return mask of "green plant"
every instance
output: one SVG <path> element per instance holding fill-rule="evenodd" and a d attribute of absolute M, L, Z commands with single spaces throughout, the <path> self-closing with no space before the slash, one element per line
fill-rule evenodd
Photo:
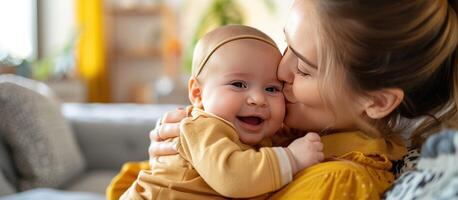
<path fill-rule="evenodd" d="M 192 66 L 192 58 L 193 50 L 197 42 L 203 35 L 217 27 L 226 25 L 231 24 L 245 24 L 245 17 L 243 12 L 240 6 L 236 0 L 213 0 L 199 22 L 195 32 L 191 40 L 191 44 L 186 48 L 184 56 L 183 63 L 186 72 L 190 73 Z M 270 12 L 275 12 L 275 5 L 272 0 L 260 0 L 263 2 Z"/>
<path fill-rule="evenodd" d="M 31 64 L 32 72 L 32 76 L 36 79 L 42 81 L 52 79 L 60 79 L 64 78 L 73 72 L 75 66 L 74 57 L 75 46 L 77 35 L 72 33 L 70 37 L 66 42 L 63 47 L 58 50 L 57 52 L 32 61 Z"/>

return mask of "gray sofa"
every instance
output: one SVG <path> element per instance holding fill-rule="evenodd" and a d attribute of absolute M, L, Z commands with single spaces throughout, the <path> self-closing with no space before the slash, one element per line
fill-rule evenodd
<path fill-rule="evenodd" d="M 175 109 L 178 105 L 101 104 L 60 103 L 51 90 L 42 83 L 11 75 L 0 75 L 0 199 L 4 200 L 31 199 L 105 199 L 105 190 L 110 181 L 119 171 L 123 163 L 127 161 L 146 160 L 149 141 L 148 133 L 160 116 L 168 110 Z"/>

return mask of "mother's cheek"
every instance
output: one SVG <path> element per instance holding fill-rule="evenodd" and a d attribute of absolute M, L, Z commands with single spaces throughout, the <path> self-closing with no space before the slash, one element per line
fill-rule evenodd
<path fill-rule="evenodd" d="M 306 105 L 309 106 L 320 106 L 322 103 L 321 97 L 318 88 L 316 81 L 310 80 L 311 81 L 303 80 L 295 80 L 291 91 L 294 96 L 297 103 L 301 103 Z"/>
<path fill-rule="evenodd" d="M 286 107 L 286 114 L 283 122 L 284 122 L 285 125 L 291 128 L 296 128 L 294 129 L 300 128 L 300 124 L 303 123 L 304 119 L 302 115 L 303 113 L 303 106 L 299 104 L 288 104 Z"/>

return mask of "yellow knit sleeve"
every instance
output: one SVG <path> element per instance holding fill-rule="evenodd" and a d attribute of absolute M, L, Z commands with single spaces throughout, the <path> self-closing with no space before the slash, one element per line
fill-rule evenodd
<path fill-rule="evenodd" d="M 296 175 L 293 181 L 273 196 L 272 199 L 338 199 L 342 200 L 365 199 L 380 199 L 380 195 L 390 185 L 390 177 L 380 178 L 384 173 L 357 163 L 349 161 L 330 161 L 328 162 L 320 163 L 304 170 Z"/>
<path fill-rule="evenodd" d="M 128 162 L 124 164 L 119 174 L 113 178 L 110 184 L 107 188 L 106 191 L 106 195 L 108 200 L 118 200 L 121 195 L 132 185 L 137 178 L 138 175 L 141 170 L 146 170 L 150 168 L 149 163 L 148 161 L 145 161 L 141 162 Z"/>
<path fill-rule="evenodd" d="M 220 120 L 213 118 L 201 118 L 191 121 L 182 121 L 180 140 L 178 147 L 179 154 L 192 164 L 196 170 L 209 186 L 223 196 L 235 198 L 243 198 L 252 197 L 274 191 L 282 187 L 282 183 L 279 163 L 273 148 L 262 148 L 258 151 L 240 143 L 238 136 L 234 129 Z"/>

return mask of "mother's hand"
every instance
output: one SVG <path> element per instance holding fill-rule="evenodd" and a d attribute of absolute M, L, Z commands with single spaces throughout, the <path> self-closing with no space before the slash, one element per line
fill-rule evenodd
<path fill-rule="evenodd" d="M 178 137 L 180 132 L 179 125 L 181 120 L 186 117 L 186 111 L 183 109 L 176 109 L 178 110 L 168 112 L 164 115 L 162 119 L 150 133 L 150 139 L 151 141 L 148 152 L 149 152 L 149 156 L 150 162 L 154 157 L 161 156 L 177 154 L 176 146 L 176 142 L 171 141 L 166 139 Z"/>

